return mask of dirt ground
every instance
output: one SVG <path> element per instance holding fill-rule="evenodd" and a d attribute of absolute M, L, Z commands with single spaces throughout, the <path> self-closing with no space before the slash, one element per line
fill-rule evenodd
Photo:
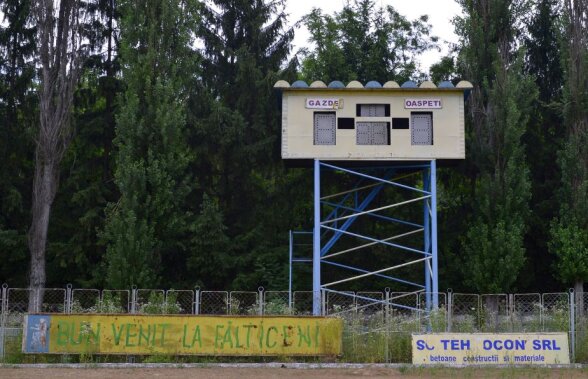
<path fill-rule="evenodd" d="M 261 368 L 203 368 L 54 368 L 0 368 L 0 379 L 67 379 L 71 378 L 90 379 L 105 378 L 109 379 L 150 378 L 175 379 L 210 379 L 223 378 L 256 379 L 273 378 L 286 379 L 317 378 L 324 379 L 347 378 L 455 378 L 576 378 L 588 378 L 588 369 L 576 369 L 518 368 L 494 369 L 475 368 L 459 369 L 431 368 L 369 368 L 335 369 L 331 368 L 319 369 Z"/>

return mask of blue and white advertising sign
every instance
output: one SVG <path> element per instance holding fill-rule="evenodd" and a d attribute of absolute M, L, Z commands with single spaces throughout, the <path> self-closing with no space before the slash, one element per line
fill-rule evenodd
<path fill-rule="evenodd" d="M 23 351 L 34 353 L 49 353 L 49 345 L 51 321 L 51 315 L 26 315 L 25 320 L 24 331 L 25 335 L 23 339 L 24 346 L 23 347 Z"/>
<path fill-rule="evenodd" d="M 413 364 L 422 365 L 457 365 L 461 366 L 468 365 L 527 365 L 566 364 L 570 363 L 567 333 L 508 333 L 494 334 L 476 333 L 472 334 L 460 333 L 445 333 L 441 334 L 416 334 L 412 336 L 412 342 Z"/>

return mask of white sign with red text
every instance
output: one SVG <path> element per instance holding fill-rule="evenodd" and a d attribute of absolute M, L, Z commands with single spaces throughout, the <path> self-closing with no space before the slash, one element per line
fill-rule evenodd
<path fill-rule="evenodd" d="M 404 99 L 404 105 L 405 109 L 442 109 L 442 104 L 441 99 L 429 98 L 423 98 L 419 99 Z"/>
<path fill-rule="evenodd" d="M 338 98 L 307 98 L 305 106 L 307 109 L 343 109 L 343 100 Z"/>

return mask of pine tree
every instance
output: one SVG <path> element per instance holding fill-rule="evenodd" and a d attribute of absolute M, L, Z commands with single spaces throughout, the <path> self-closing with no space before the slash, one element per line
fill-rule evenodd
<path fill-rule="evenodd" d="M 530 288 L 548 290 L 559 288 L 552 275 L 554 257 L 548 250 L 550 222 L 558 212 L 557 190 L 561 182 L 559 169 L 556 164 L 558 148 L 561 144 L 565 132 L 560 104 L 562 100 L 563 74 L 561 64 L 559 40 L 561 32 L 561 19 L 559 2 L 555 0 L 541 0 L 534 8 L 528 28 L 528 35 L 523 39 L 526 52 L 525 71 L 534 77 L 538 91 L 538 96 L 531 109 L 529 126 L 523 138 L 526 148 L 532 185 L 532 196 L 530 204 L 532 211 L 528 220 L 529 228 L 525 243 L 529 257 L 523 277 Z"/>
<path fill-rule="evenodd" d="M 556 273 L 562 282 L 574 285 L 576 292 L 583 293 L 584 281 L 588 280 L 588 115 L 588 36 L 588 2 L 584 0 L 565 0 L 564 19 L 565 30 L 562 40 L 562 49 L 564 72 L 564 110 L 565 139 L 558 155 L 558 163 L 561 170 L 561 187 L 559 192 L 560 206 L 559 217 L 552 222 L 550 248 L 557 256 Z"/>
<path fill-rule="evenodd" d="M 158 286 L 161 270 L 160 263 L 166 256 L 181 248 L 180 242 L 187 229 L 184 202 L 190 190 L 186 168 L 190 159 L 186 138 L 186 99 L 190 77 L 193 73 L 191 65 L 194 59 L 191 34 L 197 17 L 195 1 L 126 1 L 119 3 L 122 17 L 120 27 L 121 39 L 120 56 L 125 92 L 119 97 L 120 105 L 116 121 L 116 167 L 114 176 L 120 195 L 118 202 L 109 206 L 107 212 L 108 218 L 103 237 L 107 244 L 106 267 L 106 279 L 109 286 L 116 288 L 127 288 L 131 285 L 149 287 Z"/>
<path fill-rule="evenodd" d="M 30 193 L 33 162 L 34 133 L 37 123 L 38 101 L 32 89 L 35 75 L 34 59 L 35 43 L 35 29 L 31 19 L 30 1 L 6 0 L 0 5 L 0 13 L 3 17 L 0 29 L 0 125 L 0 195 L 0 254 L 3 258 L 0 263 L 0 281 L 14 283 L 15 286 L 26 286 L 26 272 L 16 268 L 26 266 L 28 253 L 27 244 L 27 230 L 29 225 Z"/>
<path fill-rule="evenodd" d="M 191 142 L 195 155 L 192 171 L 197 173 L 198 193 L 195 203 L 203 205 L 194 211 L 199 214 L 197 223 L 199 229 L 209 217 L 210 226 L 215 226 L 219 234 L 216 239 L 203 240 L 205 234 L 194 235 L 189 261 L 204 286 L 218 285 L 222 282 L 228 285 L 254 287 L 266 283 L 257 281 L 258 276 L 250 269 L 260 257 L 270 255 L 277 261 L 275 246 L 284 246 L 290 217 L 282 211 L 288 200 L 281 195 L 288 187 L 279 154 L 280 118 L 278 98 L 272 87 L 278 79 L 294 79 L 293 65 L 282 68 L 288 56 L 293 35 L 293 29 L 286 29 L 286 18 L 283 1 L 251 0 L 216 0 L 204 2 L 203 22 L 198 32 L 204 44 L 202 63 L 203 71 L 199 86 L 195 86 L 190 101 Z M 223 262 L 223 269 L 215 274 L 199 263 L 205 261 L 218 262 L 210 256 L 227 257 Z M 282 258 L 280 269 L 285 267 L 287 261 Z M 229 238 L 230 243 L 226 244 L 224 236 Z"/>
<path fill-rule="evenodd" d="M 525 152 L 521 142 L 528 120 L 529 107 L 533 100 L 536 92 L 532 78 L 523 73 L 522 54 L 517 50 L 515 40 L 519 32 L 521 12 L 527 6 L 526 1 L 485 0 L 481 1 L 465 0 L 461 2 L 465 16 L 458 21 L 458 33 L 462 39 L 461 64 L 464 70 L 464 77 L 472 81 L 474 85 L 470 100 L 468 130 L 468 157 L 473 162 L 475 175 L 472 185 L 473 216 L 463 239 L 464 274 L 470 287 L 480 292 L 499 292 L 512 290 L 525 261 L 524 236 L 527 227 L 526 220 L 529 213 L 530 182 L 528 168 L 525 162 Z"/>
<path fill-rule="evenodd" d="M 230 272 L 235 266 L 231 258 L 230 241 L 226 233 L 227 227 L 225 226 L 219 206 L 218 201 L 204 194 L 200 213 L 193 224 L 191 225 L 192 245 L 196 254 L 191 254 L 187 260 L 187 266 L 190 272 L 197 273 L 198 283 L 191 283 L 210 288 L 226 288 L 226 279 Z"/>

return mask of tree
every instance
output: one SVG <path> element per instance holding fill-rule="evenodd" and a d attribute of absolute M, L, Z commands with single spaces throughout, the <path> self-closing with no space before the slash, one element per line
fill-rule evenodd
<path fill-rule="evenodd" d="M 526 1 L 485 0 L 481 1 L 464 0 L 460 2 L 465 16 L 457 21 L 457 31 L 462 40 L 460 58 L 465 77 L 472 81 L 474 85 L 470 100 L 467 136 L 470 156 L 474 167 L 473 171 L 475 175 L 472 182 L 472 215 L 463 242 L 464 260 L 463 269 L 468 285 L 480 292 L 501 292 L 511 290 L 525 261 L 523 238 L 527 227 L 526 220 L 529 213 L 529 202 L 530 185 L 528 169 L 525 160 L 525 152 L 521 142 L 528 120 L 529 107 L 533 100 L 536 92 L 532 78 L 522 72 L 522 53 L 517 49 L 516 37 L 520 32 L 520 19 L 526 7 Z"/>
<path fill-rule="evenodd" d="M 45 257 L 48 229 L 52 206 L 58 188 L 60 163 L 71 139 L 70 118 L 74 92 L 81 73 L 86 53 L 83 44 L 83 33 L 82 28 L 85 11 L 80 1 L 60 0 L 59 2 L 49 1 L 33 1 L 32 6 L 32 14 L 37 26 L 37 50 L 40 68 L 39 109 L 39 132 L 36 141 L 33 187 L 31 227 L 29 233 L 29 246 L 31 257 L 29 287 L 36 290 L 35 295 L 30 297 L 29 310 L 37 312 L 43 295 L 42 290 L 46 284 Z"/>
<path fill-rule="evenodd" d="M 0 252 L 4 258 L 0 264 L 0 281 L 9 281 L 19 286 L 26 286 L 26 272 L 15 268 L 26 266 L 28 254 L 26 233 L 30 223 L 28 212 L 30 208 L 30 194 L 33 162 L 32 152 L 35 127 L 37 123 L 38 101 L 32 90 L 35 73 L 34 59 L 35 45 L 35 29 L 31 19 L 31 1 L 7 0 L 2 2 L 0 9 L 5 26 L 0 26 L 0 119 L 2 123 L 0 130 L 0 210 Z"/>
<path fill-rule="evenodd" d="M 561 18 L 559 0 L 541 0 L 534 7 L 528 27 L 528 32 L 524 38 L 524 46 L 526 50 L 525 71 L 534 77 L 539 95 L 532 105 L 528 128 L 523 138 L 526 148 L 530 173 L 532 197 L 530 201 L 531 213 L 528 219 L 529 230 L 526 237 L 525 244 L 530 259 L 522 276 L 526 280 L 523 284 L 535 289 L 553 290 L 556 286 L 552 273 L 554 255 L 549 253 L 548 244 L 550 237 L 550 221 L 557 215 L 558 209 L 557 191 L 561 182 L 560 170 L 557 165 L 557 152 L 565 134 L 561 109 L 563 81 L 559 41 L 561 33 Z"/>
<path fill-rule="evenodd" d="M 162 258 L 176 250 L 181 250 L 182 235 L 187 232 L 186 211 L 182 207 L 189 191 L 187 168 L 190 158 L 186 142 L 186 101 L 195 52 L 191 49 L 197 3 L 192 1 L 126 1 L 119 3 L 121 11 L 121 39 L 120 55 L 125 91 L 119 98 L 120 106 L 117 116 L 115 145 L 117 150 L 114 178 L 120 194 L 118 202 L 109 204 L 103 238 L 107 244 L 106 261 L 106 282 L 113 288 L 127 288 L 132 285 L 153 287 L 159 284 Z"/>
<path fill-rule="evenodd" d="M 583 291 L 584 281 L 588 280 L 588 203 L 588 93 L 586 89 L 588 85 L 588 2 L 584 0 L 565 0 L 564 5 L 564 20 L 565 30 L 562 40 L 562 49 L 564 73 L 564 110 L 565 139 L 558 155 L 558 163 L 561 170 L 561 187 L 559 192 L 560 206 L 559 216 L 552 223 L 550 248 L 557 256 L 556 268 L 558 277 L 565 283 L 573 283 L 576 291 L 581 294 Z"/>
<path fill-rule="evenodd" d="M 114 158 L 111 154 L 114 131 L 115 97 L 122 90 L 117 57 L 118 13 L 112 0 L 101 0 L 87 4 L 88 20 L 84 29 L 85 39 L 88 43 L 88 56 L 84 63 L 83 73 L 75 92 L 71 122 L 75 132 L 61 165 L 59 193 L 55 197 L 48 234 L 47 255 L 47 286 L 63 286 L 66 282 L 78 286 L 100 288 L 104 286 L 104 271 L 100 269 L 104 256 L 105 246 L 100 243 L 97 231 L 104 228 L 104 210 L 108 202 L 116 201 L 118 195 L 113 180 Z"/>
<path fill-rule="evenodd" d="M 315 46 L 313 50 L 302 49 L 302 77 L 307 80 L 322 80 L 327 83 L 333 80 L 343 81 L 358 80 L 364 82 L 371 80 L 377 80 L 383 83 L 389 80 L 396 80 L 401 82 L 418 77 L 417 56 L 423 52 L 436 47 L 437 37 L 430 35 L 431 27 L 428 23 L 428 16 L 424 15 L 418 19 L 410 21 L 399 13 L 391 6 L 377 9 L 374 0 L 353 0 L 332 16 L 323 14 L 319 9 L 315 9 L 303 19 L 311 35 L 310 40 Z"/>
<path fill-rule="evenodd" d="M 226 234 L 226 227 L 217 201 L 204 194 L 201 206 L 201 211 L 192 226 L 191 232 L 192 236 L 191 240 L 193 248 L 196 253 L 189 256 L 187 262 L 187 266 L 191 273 L 198 273 L 197 277 L 201 286 L 205 285 L 209 288 L 223 288 L 228 273 L 234 268 L 234 263 L 231 258 L 230 243 L 228 236 Z"/>
<path fill-rule="evenodd" d="M 440 59 L 440 61 L 431 65 L 429 73 L 431 82 L 438 83 L 442 81 L 449 81 L 456 82 L 453 84 L 457 84 L 458 80 L 457 81 L 458 76 L 456 71 L 455 60 L 453 56 L 445 56 Z"/>
<path fill-rule="evenodd" d="M 290 201 L 281 195 L 296 183 L 284 181 L 286 175 L 279 156 L 280 115 L 277 95 L 272 88 L 278 78 L 293 79 L 295 74 L 292 61 L 284 69 L 294 31 L 285 27 L 284 1 L 252 0 L 216 0 L 206 2 L 202 12 L 203 22 L 198 32 L 204 44 L 202 52 L 202 75 L 193 89 L 190 100 L 191 145 L 195 155 L 190 171 L 197 173 L 195 204 L 203 204 L 194 212 L 199 214 L 196 226 L 211 224 L 219 234 L 216 239 L 204 241 L 195 236 L 188 260 L 195 269 L 192 273 L 202 281 L 203 285 L 250 286 L 263 285 L 255 271 L 242 268 L 252 268 L 261 255 L 269 255 L 276 261 L 281 258 L 280 271 L 286 264 L 285 256 L 278 258 L 276 246 L 284 246 L 291 216 L 283 211 Z M 209 259 L 210 255 L 226 257 L 220 279 L 206 267 L 196 263 Z M 228 245 L 223 236 L 230 238 Z"/>
<path fill-rule="evenodd" d="M 100 242 L 97 231 L 104 228 L 105 217 L 104 210 L 108 203 L 117 200 L 118 193 L 113 182 L 114 158 L 111 154 L 115 125 L 114 120 L 115 105 L 108 100 L 121 91 L 122 87 L 118 79 L 114 76 L 110 77 L 98 67 L 87 67 L 75 94 L 72 122 L 77 130 L 63 159 L 60 190 L 55 199 L 52 222 L 49 229 L 50 240 L 47 250 L 47 261 L 48 285 L 63 285 L 65 281 L 74 285 L 95 288 L 104 286 L 104 271 L 100 269 L 104 256 L 105 247 Z M 68 274 L 75 271 L 75 275 Z"/>

